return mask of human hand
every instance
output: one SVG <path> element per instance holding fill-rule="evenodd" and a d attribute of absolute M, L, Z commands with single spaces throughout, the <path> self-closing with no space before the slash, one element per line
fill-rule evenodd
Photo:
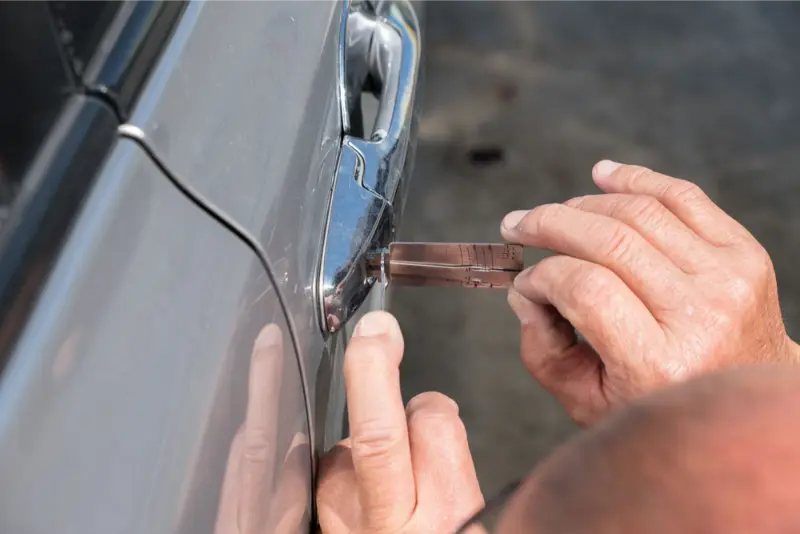
<path fill-rule="evenodd" d="M 466 433 L 455 403 L 444 395 L 430 392 L 419 395 L 403 407 L 399 378 L 399 365 L 403 355 L 403 338 L 396 320 L 387 312 L 373 312 L 364 316 L 358 324 L 346 352 L 344 366 L 351 437 L 341 442 L 322 458 L 318 477 L 317 502 L 320 525 L 324 534 L 376 533 L 436 533 L 454 531 L 484 505 L 467 441 Z"/>
<path fill-rule="evenodd" d="M 510 212 L 501 223 L 505 240 L 558 252 L 518 275 L 508 301 L 522 322 L 522 358 L 530 373 L 560 400 L 572 417 L 579 423 L 588 424 L 609 410 L 664 385 L 718 369 L 758 362 L 797 362 L 799 348 L 786 334 L 779 306 L 775 274 L 767 252 L 747 230 L 720 209 L 696 185 L 639 167 L 602 161 L 593 168 L 593 179 L 605 194 L 574 198 L 562 204 L 543 205 L 528 211 Z M 586 340 L 576 338 L 576 328 Z"/>

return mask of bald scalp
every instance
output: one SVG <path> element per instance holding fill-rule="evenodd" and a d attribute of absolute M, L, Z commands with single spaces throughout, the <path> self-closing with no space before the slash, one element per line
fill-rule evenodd
<path fill-rule="evenodd" d="M 708 376 L 660 392 L 617 412 L 564 446 L 538 468 L 509 507 L 502 533 L 529 532 L 540 534 L 620 533 L 675 534 L 736 534 L 800 532 L 800 369 L 784 366 L 755 366 Z"/>

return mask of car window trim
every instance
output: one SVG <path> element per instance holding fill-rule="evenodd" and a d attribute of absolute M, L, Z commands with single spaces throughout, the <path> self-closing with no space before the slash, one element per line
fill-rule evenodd
<path fill-rule="evenodd" d="M 105 104 L 85 96 L 75 95 L 68 100 L 60 116 L 38 153 L 26 175 L 20 193 L 12 204 L 10 216 L 0 242 L 0 372 L 4 368 L 26 320 L 96 175 L 115 140 L 116 117 Z"/>
<path fill-rule="evenodd" d="M 117 112 L 121 122 L 125 122 L 151 72 L 184 12 L 187 2 L 183 1 L 142 2 L 138 1 L 130 1 L 118 11 L 117 19 L 110 25 L 95 54 L 82 77 L 82 81 L 88 93 L 107 99 Z"/>

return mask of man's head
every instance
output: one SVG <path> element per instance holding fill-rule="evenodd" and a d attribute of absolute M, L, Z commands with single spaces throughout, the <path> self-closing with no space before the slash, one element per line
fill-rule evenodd
<path fill-rule="evenodd" d="M 510 504 L 498 531 L 502 533 L 533 532 L 538 534 L 621 533 L 673 534 L 710 533 L 739 534 L 793 532 L 800 530 L 800 370 L 779 366 L 763 366 L 737 370 L 702 378 L 661 392 L 621 410 L 566 445 L 542 464 L 532 475 Z"/>

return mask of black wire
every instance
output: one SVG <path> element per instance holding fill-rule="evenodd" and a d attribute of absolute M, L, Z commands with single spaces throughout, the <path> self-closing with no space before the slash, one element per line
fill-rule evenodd
<path fill-rule="evenodd" d="M 306 408 L 309 437 L 309 443 L 314 444 L 313 427 L 306 379 L 298 337 L 293 319 L 269 261 L 265 252 L 258 241 L 245 229 L 199 192 L 171 171 L 151 146 L 147 143 L 142 135 L 136 135 L 128 131 L 123 127 L 119 127 L 118 132 L 119 136 L 133 141 L 146 152 L 148 156 L 157 167 L 178 190 L 200 209 L 226 228 L 236 236 L 255 253 L 273 286 L 280 305 L 284 312 L 303 385 L 303 394 Z M 311 450 L 311 467 L 315 470 L 315 455 L 312 445 Z"/>

